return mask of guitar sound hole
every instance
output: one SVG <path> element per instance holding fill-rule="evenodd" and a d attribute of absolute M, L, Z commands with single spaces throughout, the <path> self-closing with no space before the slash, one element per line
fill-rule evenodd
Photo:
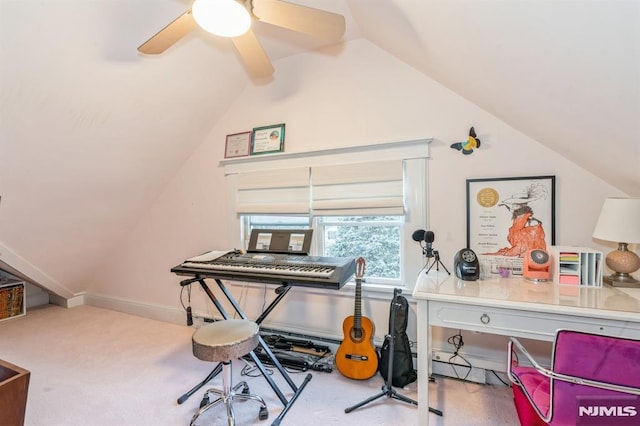
<path fill-rule="evenodd" d="M 362 329 L 357 329 L 353 328 L 352 330 L 351 328 L 351 340 L 355 342 L 361 342 L 364 336 Z"/>

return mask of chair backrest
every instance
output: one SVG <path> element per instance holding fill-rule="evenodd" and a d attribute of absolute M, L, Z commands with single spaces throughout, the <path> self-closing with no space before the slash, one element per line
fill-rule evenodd
<path fill-rule="evenodd" d="M 640 388 L 640 341 L 622 338 L 565 330 L 561 330 L 557 332 L 553 354 L 552 367 L 553 372 L 611 384 Z M 551 395 L 553 416 L 551 420 L 551 424 L 589 424 L 590 419 L 601 421 L 607 417 L 616 416 L 622 420 L 633 413 L 623 408 L 629 406 L 640 407 L 640 396 L 589 386 L 567 382 L 551 378 Z M 640 416 L 639 412 L 634 417 L 636 422 Z"/>

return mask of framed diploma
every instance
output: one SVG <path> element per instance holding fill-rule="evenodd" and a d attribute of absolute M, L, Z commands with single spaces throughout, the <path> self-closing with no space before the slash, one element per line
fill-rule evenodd
<path fill-rule="evenodd" d="M 251 145 L 251 155 L 281 152 L 284 150 L 285 123 L 275 125 L 259 127 L 253 129 L 253 133 Z"/>
<path fill-rule="evenodd" d="M 555 244 L 555 176 L 537 176 L 535 177 L 522 177 L 479 179 L 468 179 L 466 183 L 467 205 L 467 247 L 480 255 L 522 258 L 529 249 L 544 249 Z"/>
<path fill-rule="evenodd" d="M 245 132 L 227 135 L 226 139 L 225 152 L 225 158 L 232 158 L 237 157 L 248 156 L 250 152 L 251 138 L 252 132 L 248 131 L 250 132 Z"/>

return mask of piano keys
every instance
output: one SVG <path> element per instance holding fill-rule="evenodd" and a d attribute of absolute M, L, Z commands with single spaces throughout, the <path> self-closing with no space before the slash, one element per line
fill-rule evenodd
<path fill-rule="evenodd" d="M 189 259 L 170 270 L 179 275 L 197 276 L 276 284 L 322 288 L 339 289 L 351 279 L 355 272 L 355 258 L 346 258 L 274 253 L 241 253 L 237 251 L 228 252 L 212 252 Z"/>

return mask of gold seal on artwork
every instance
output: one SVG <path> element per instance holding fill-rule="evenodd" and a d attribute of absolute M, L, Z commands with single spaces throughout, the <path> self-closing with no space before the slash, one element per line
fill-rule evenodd
<path fill-rule="evenodd" d="M 481 206 L 486 207 L 493 207 L 498 203 L 499 199 L 499 194 L 495 189 L 491 188 L 484 188 L 477 192 L 477 201 Z"/>

